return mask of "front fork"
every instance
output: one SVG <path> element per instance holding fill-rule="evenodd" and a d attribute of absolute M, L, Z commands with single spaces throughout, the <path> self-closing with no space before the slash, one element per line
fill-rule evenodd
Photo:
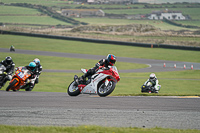
<path fill-rule="evenodd" d="M 106 87 L 108 86 L 109 82 L 111 79 L 108 79 L 106 78 L 104 83 Z"/>

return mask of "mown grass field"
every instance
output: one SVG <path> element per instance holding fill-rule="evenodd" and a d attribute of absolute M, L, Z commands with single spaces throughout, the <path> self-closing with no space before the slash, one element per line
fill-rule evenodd
<path fill-rule="evenodd" d="M 25 0 L 1 0 L 1 2 L 9 4 L 10 3 L 26 3 L 37 4 L 51 7 L 52 6 L 60 5 L 61 6 L 67 6 L 64 4 L 70 3 L 68 1 L 64 1 L 52 0 L 47 0 L 49 1 L 43 0 L 27 0 L 29 1 Z"/>
<path fill-rule="evenodd" d="M 28 8 L 24 7 L 10 6 L 2 6 L 1 4 L 0 9 L 0 14 L 11 14 L 9 15 L 15 14 L 13 15 L 18 14 L 28 14 L 33 15 L 40 14 L 40 12 L 35 9 Z"/>
<path fill-rule="evenodd" d="M 93 55 L 103 55 L 107 56 L 108 53 L 112 53 L 120 57 L 144 58 L 151 59 L 168 60 L 179 61 L 196 62 L 200 62 L 200 56 L 199 51 L 193 51 L 175 50 L 171 49 L 153 48 L 134 47 L 118 45 L 103 44 L 99 43 L 94 43 L 64 40 L 50 39 L 41 38 L 29 37 L 20 36 L 6 35 L 0 35 L 0 41 L 1 39 L 0 46 L 2 48 L 8 48 L 12 45 L 13 45 L 18 49 L 36 50 L 43 51 L 63 52 L 70 53 L 90 54 Z"/>
<path fill-rule="evenodd" d="M 94 18 L 96 19 L 90 18 L 76 18 L 74 19 L 82 22 L 84 22 L 89 23 L 93 25 L 119 25 L 136 24 L 147 24 L 155 26 L 156 28 L 160 28 L 162 30 L 172 30 L 172 29 L 176 31 L 179 30 L 197 30 L 195 29 L 186 28 L 182 27 L 174 26 L 159 20 L 135 20 L 121 19 L 117 19 L 101 18 Z M 192 24 L 196 26 L 199 24 Z M 190 23 L 189 20 L 188 23 Z M 198 20 L 197 23 L 199 22 Z"/>
<path fill-rule="evenodd" d="M 0 6 L 0 14 L 6 14 L 9 16 L 0 16 L 0 18 L 1 22 L 6 23 L 17 23 L 38 24 L 42 24 L 59 25 L 57 24 L 65 25 L 69 25 L 71 24 L 67 23 L 54 19 L 49 16 L 34 16 L 34 17 L 31 15 L 36 15 L 41 14 L 40 12 L 34 9 L 21 7 L 9 6 Z M 31 0 L 31 1 L 18 0 L 12 1 L 3 1 L 5 0 L 1 1 L 7 3 L 13 2 L 11 3 L 26 3 L 46 5 L 51 4 L 48 6 L 53 6 L 52 3 L 56 6 L 57 6 L 56 10 L 60 11 L 59 10 L 58 7 L 64 6 L 70 7 L 71 8 L 75 8 L 81 6 L 85 7 L 89 7 L 94 6 L 94 8 L 106 8 L 114 8 L 111 10 L 105 9 L 102 10 L 106 13 L 117 14 L 149 14 L 153 11 L 158 10 L 163 10 L 167 8 L 147 8 L 141 9 L 146 5 L 144 4 L 129 5 L 129 6 L 138 7 L 138 9 L 113 9 L 122 7 L 120 8 L 127 7 L 124 5 L 87 5 L 67 4 L 65 4 L 69 2 L 61 1 L 49 1 L 45 3 L 44 1 Z M 98 18 L 92 19 L 94 18 L 74 18 L 77 20 L 91 24 L 99 25 L 100 24 L 104 24 L 102 25 L 109 24 L 125 25 L 128 24 L 149 24 L 154 25 L 154 26 L 163 30 L 196 30 L 194 29 L 173 26 L 169 24 L 161 22 L 163 21 L 138 20 L 118 19 Z M 185 24 L 190 25 L 199 26 L 199 22 L 200 14 L 199 15 L 200 8 L 185 8 L 185 4 L 176 4 L 176 8 L 172 8 L 170 4 L 164 6 L 170 7 L 167 9 L 169 10 L 178 11 L 182 11 L 183 15 L 188 15 L 193 19 L 191 20 L 182 22 L 182 21 L 179 22 Z M 15 14 L 22 14 L 20 15 L 27 14 L 25 15 L 30 14 L 30 16 L 15 16 Z M 153 5 L 153 7 L 155 6 L 157 5 Z"/>
<path fill-rule="evenodd" d="M 57 24 L 66 25 L 72 25 L 69 23 L 67 23 L 51 17 L 49 16 L 40 16 L 40 14 L 42 13 L 35 9 L 22 7 L 10 6 L 4 6 L 0 5 L 0 22 L 7 23 L 15 23 L 30 24 L 34 24 L 51 25 L 59 25 Z M 2 13 L 2 17 L 1 15 Z"/>
<path fill-rule="evenodd" d="M 146 58 L 153 59 L 170 60 L 177 61 L 200 62 L 200 55 L 198 51 L 187 51 L 181 50 L 163 49 L 155 48 L 157 49 L 147 48 L 135 47 L 104 44 L 90 43 L 74 41 L 61 40 L 40 38 L 6 35 L 1 35 L 0 38 L 1 39 L 0 46 L 2 48 L 9 48 L 12 43 L 17 49 L 37 50 L 42 51 L 62 52 L 71 53 L 76 53 L 96 55 L 105 55 L 105 58 L 108 53 L 112 53 L 119 57 Z M 162 72 L 156 73 L 162 86 L 162 88 L 159 95 L 200 95 L 199 87 L 200 74 L 200 70 L 182 70 L 184 71 L 170 72 Z M 21 66 L 26 65 L 35 58 L 40 58 L 43 69 L 50 69 L 63 70 L 67 69 L 72 70 L 80 70 L 80 68 L 89 68 L 93 67 L 98 60 L 75 59 L 59 57 L 45 56 L 27 55 L 12 53 L 0 53 L 3 60 L 7 56 L 12 56 L 17 66 Z M 40 78 L 40 83 L 35 87 L 34 91 L 62 92 L 66 92 L 67 87 L 73 79 L 74 74 L 83 75 L 80 73 L 51 73 L 43 72 Z M 150 73 L 120 73 L 121 79 L 112 95 L 141 95 L 140 90 L 141 85 L 146 81 Z M 117 62 L 116 65 L 119 70 L 128 69 L 135 69 L 147 67 L 149 66 L 141 64 L 127 63 Z"/>
<path fill-rule="evenodd" d="M 48 16 L 41 16 L 43 17 L 39 16 L 13 16 L 15 17 L 11 16 L 0 16 L 1 22 L 6 23 L 23 23 L 32 24 L 36 24 L 49 25 L 49 21 L 51 21 L 51 25 L 56 25 L 60 24 L 65 25 L 71 25 L 71 24 L 63 22 L 64 21 L 60 21 L 56 19 L 52 18 Z"/>
<path fill-rule="evenodd" d="M 200 21 L 194 21 L 196 20 L 192 21 L 174 21 L 181 24 L 186 25 L 199 26 L 200 28 Z M 200 18 L 200 17 L 199 16 L 199 18 Z"/>

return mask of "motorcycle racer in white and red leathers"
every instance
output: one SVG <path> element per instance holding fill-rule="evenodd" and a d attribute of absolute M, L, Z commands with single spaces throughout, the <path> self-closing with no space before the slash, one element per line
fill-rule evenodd
<path fill-rule="evenodd" d="M 86 79 L 86 77 L 90 77 L 94 74 L 96 73 L 96 72 L 99 68 L 101 66 L 105 67 L 112 66 L 115 64 L 116 60 L 116 56 L 115 56 L 112 54 L 108 54 L 106 59 L 102 59 L 97 63 L 96 63 L 95 67 L 92 68 L 87 71 L 87 73 L 86 73 L 80 77 L 78 79 L 78 77 L 76 74 L 74 78 L 77 85 L 78 85 L 80 81 L 82 81 Z"/>

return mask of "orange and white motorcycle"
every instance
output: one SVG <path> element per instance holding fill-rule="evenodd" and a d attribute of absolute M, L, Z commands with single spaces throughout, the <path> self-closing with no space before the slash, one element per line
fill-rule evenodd
<path fill-rule="evenodd" d="M 15 69 L 17 70 L 16 71 L 12 78 L 12 79 L 9 84 L 7 88 L 6 87 L 6 91 L 10 91 L 11 90 L 16 91 L 20 89 L 29 82 L 29 79 L 27 79 L 31 76 L 31 72 L 25 67 L 19 67 Z"/>
<path fill-rule="evenodd" d="M 75 81 L 72 81 L 72 82 L 69 86 L 67 91 L 70 96 L 76 96 L 82 93 L 83 94 L 97 94 L 101 97 L 104 97 L 112 93 L 115 88 L 116 84 L 120 79 L 120 77 L 117 68 L 114 66 L 110 66 L 106 68 L 104 67 L 100 67 L 99 70 L 86 81 L 81 82 L 79 85 L 76 85 Z M 86 73 L 87 71 L 87 69 L 81 69 L 83 73 Z"/>

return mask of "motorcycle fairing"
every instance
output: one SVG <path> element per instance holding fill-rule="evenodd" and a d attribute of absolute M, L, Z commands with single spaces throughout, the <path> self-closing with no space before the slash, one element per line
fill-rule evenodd
<path fill-rule="evenodd" d="M 13 87 L 15 87 L 11 89 L 17 90 L 21 88 L 20 87 L 24 85 L 25 80 L 30 76 L 31 76 L 31 74 L 28 69 L 27 69 L 24 67 L 18 67 L 18 68 L 14 75 L 13 76 L 11 81 L 10 82 L 10 83 L 14 81 L 16 78 L 17 82 Z"/>
<path fill-rule="evenodd" d="M 91 80 L 91 82 L 82 89 L 81 93 L 84 93 L 97 94 L 97 89 L 98 83 L 110 75 L 106 75 L 101 73 L 100 74 L 96 74 L 92 75 Z"/>

